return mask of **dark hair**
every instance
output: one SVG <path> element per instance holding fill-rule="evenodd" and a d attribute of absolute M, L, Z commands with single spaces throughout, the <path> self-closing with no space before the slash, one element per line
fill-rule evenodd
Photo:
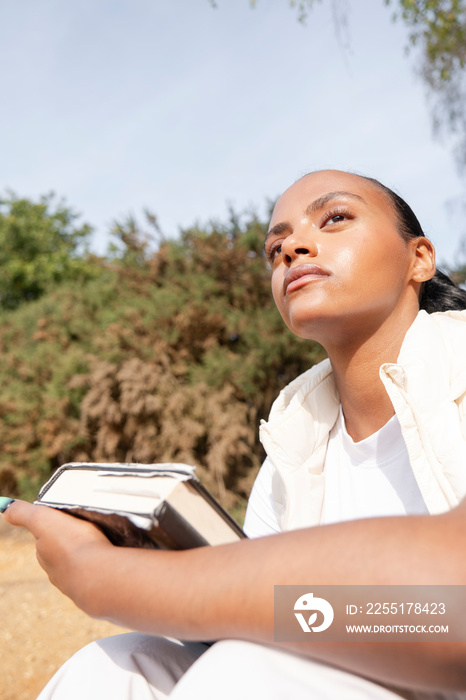
<path fill-rule="evenodd" d="M 437 268 L 434 277 L 422 284 L 419 299 L 420 308 L 430 313 L 441 311 L 466 309 L 466 291 L 456 286 L 452 280 L 444 273 Z M 398 229 L 400 234 L 405 241 L 420 237 L 426 237 L 418 220 L 410 206 L 396 193 L 374 178 L 362 176 L 383 191 L 388 197 L 395 211 L 398 221 Z"/>

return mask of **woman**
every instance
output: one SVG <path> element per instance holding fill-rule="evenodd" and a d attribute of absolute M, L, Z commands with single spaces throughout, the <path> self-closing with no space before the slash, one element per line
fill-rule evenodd
<path fill-rule="evenodd" d="M 462 350 L 466 343 L 466 313 L 428 314 L 418 307 L 431 311 L 466 308 L 466 295 L 435 270 L 434 250 L 406 203 L 374 180 L 338 171 L 323 171 L 304 176 L 281 196 L 274 210 L 265 248 L 272 268 L 272 289 L 276 303 L 288 327 L 301 337 L 318 341 L 327 349 L 329 359 L 292 382 L 274 403 L 269 422 L 261 426 L 261 436 L 268 456 L 251 495 L 245 527 L 251 536 L 291 530 L 276 537 L 260 537 L 229 546 L 174 552 L 127 550 L 113 547 L 99 531 L 60 512 L 15 501 L 4 514 L 9 523 L 28 527 L 37 539 L 38 559 L 54 583 L 90 615 L 109 619 L 142 632 L 188 640 L 223 639 L 210 648 L 194 642 L 182 643 L 138 635 L 126 635 L 89 646 L 66 664 L 40 696 L 45 698 L 238 698 L 395 698 L 417 692 L 443 691 L 450 696 L 466 688 L 465 648 L 462 644 L 434 643 L 283 644 L 284 651 L 273 646 L 273 585 L 280 584 L 466 583 L 461 541 L 466 535 L 466 505 L 461 502 L 466 491 L 466 379 Z M 333 522 L 319 529 L 307 526 Z M 409 514 L 414 517 L 375 517 Z"/>

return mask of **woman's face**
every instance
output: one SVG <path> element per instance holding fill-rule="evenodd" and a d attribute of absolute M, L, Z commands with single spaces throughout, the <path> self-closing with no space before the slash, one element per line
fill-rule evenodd
<path fill-rule="evenodd" d="M 372 332 L 390 318 L 402 313 L 411 314 L 413 319 L 418 309 L 418 285 L 412 284 L 416 259 L 416 239 L 406 243 L 397 231 L 397 218 L 388 197 L 372 183 L 360 177 L 339 171 L 321 171 L 304 176 L 281 196 L 274 209 L 265 247 L 272 269 L 272 291 L 277 306 L 286 324 L 298 336 L 323 342 L 329 337 L 339 342 L 353 332 Z"/>

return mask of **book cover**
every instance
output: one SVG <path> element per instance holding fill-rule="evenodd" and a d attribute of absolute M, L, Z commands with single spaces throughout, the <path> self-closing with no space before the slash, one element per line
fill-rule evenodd
<path fill-rule="evenodd" d="M 143 464 L 99 463 L 68 463 L 59 468 L 40 490 L 36 503 L 61 509 L 73 515 L 90 521 L 99 526 L 113 544 L 120 546 L 171 549 L 187 549 L 200 546 L 223 544 L 237 541 L 245 536 L 241 528 L 204 487 L 194 473 L 194 467 L 179 463 Z"/>

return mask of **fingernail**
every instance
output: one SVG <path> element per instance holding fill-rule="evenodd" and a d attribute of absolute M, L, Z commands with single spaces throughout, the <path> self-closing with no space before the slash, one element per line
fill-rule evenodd
<path fill-rule="evenodd" d="M 1 513 L 5 512 L 8 507 L 13 503 L 15 499 L 13 499 L 6 497 L 0 497 L 0 513 Z"/>

